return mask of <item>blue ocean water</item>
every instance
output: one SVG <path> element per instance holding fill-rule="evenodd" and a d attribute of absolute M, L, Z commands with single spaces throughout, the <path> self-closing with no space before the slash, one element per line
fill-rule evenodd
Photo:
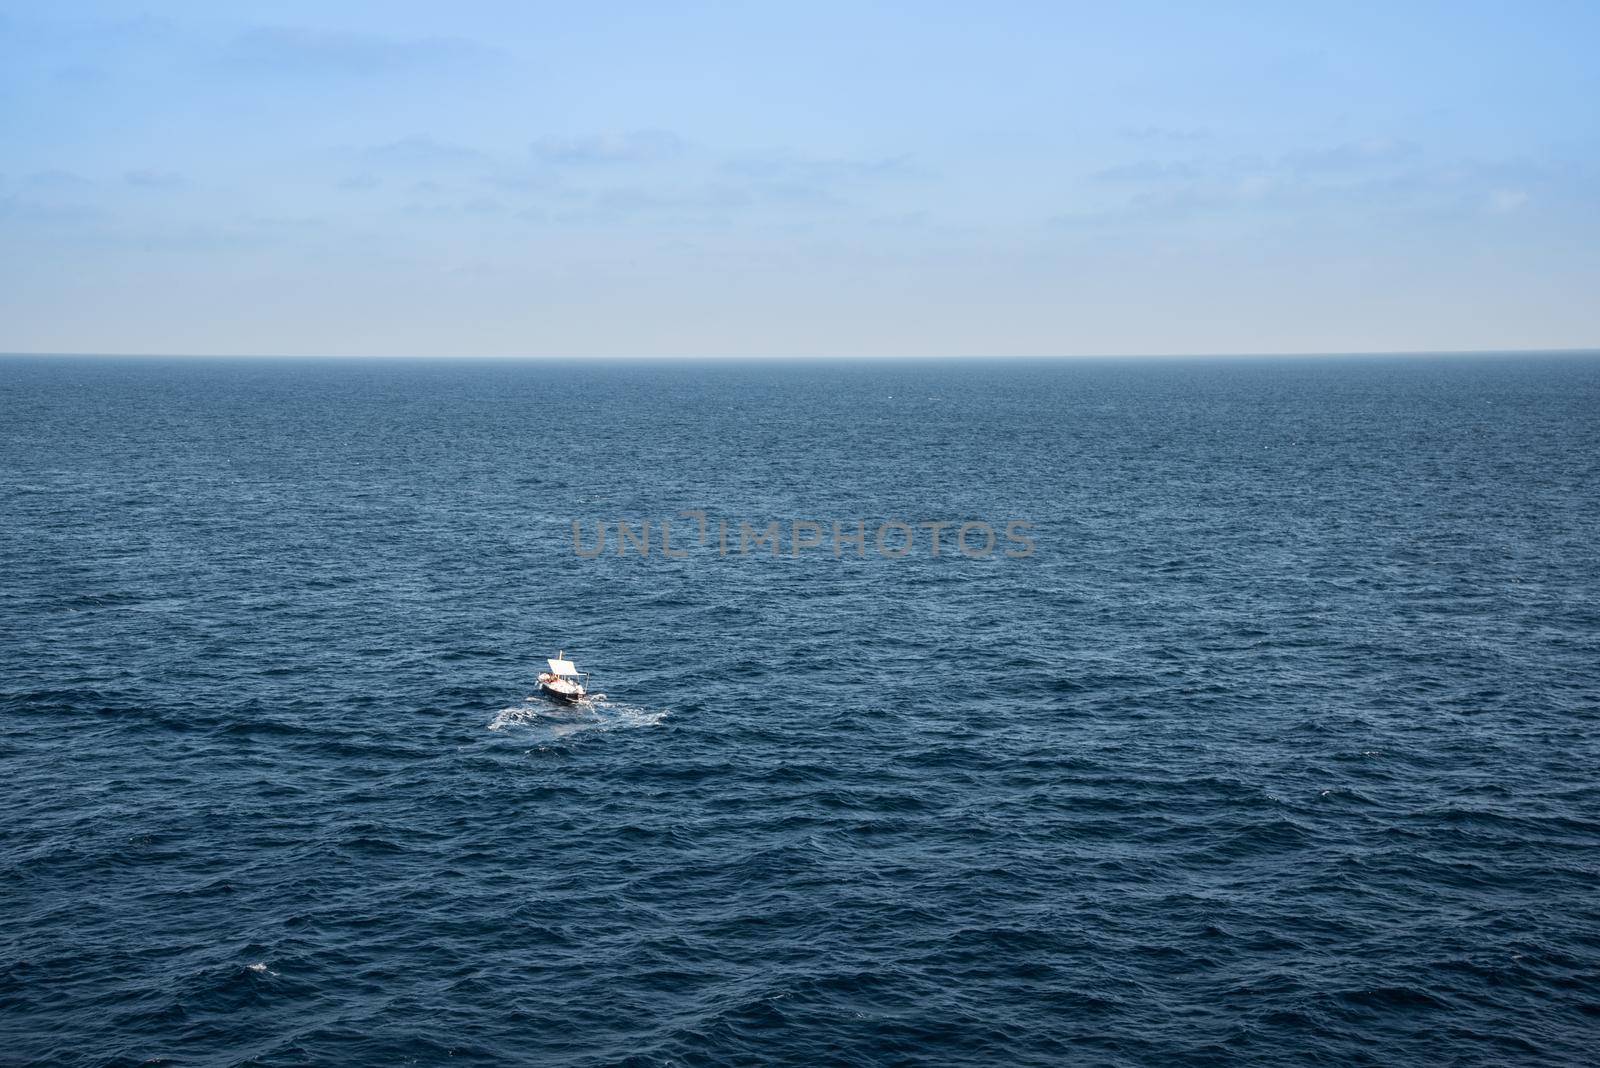
<path fill-rule="evenodd" d="M 777 365 L 0 359 L 0 1062 L 66 1064 L 1029 1065 L 1593 1063 L 1600 1012 L 1600 358 L 1500 357 Z M 1001 534 L 991 554 L 933 553 L 927 527 L 902 558 L 878 552 L 872 535 L 885 521 L 990 522 Z M 574 657 L 606 696 L 574 710 L 529 697 L 546 655 Z M 718 549 L 718 523 L 780 524 L 781 554 Z M 650 520 L 653 552 L 617 554 L 617 523 Z M 793 554 L 794 520 L 818 522 L 826 544 Z M 1006 556 L 1009 521 L 1031 523 L 1032 554 Z M 833 522 L 868 532 L 864 552 L 831 542 Z"/>

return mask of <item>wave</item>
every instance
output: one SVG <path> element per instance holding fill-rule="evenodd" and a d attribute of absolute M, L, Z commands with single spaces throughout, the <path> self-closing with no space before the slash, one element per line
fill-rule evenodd
<path fill-rule="evenodd" d="M 486 727 L 493 731 L 513 731 L 520 735 L 532 734 L 544 741 L 552 741 L 591 731 L 605 732 L 657 726 L 671 713 L 669 709 L 652 709 L 611 700 L 602 694 L 570 705 L 558 705 L 537 697 L 531 697 L 519 704 L 500 709 Z"/>

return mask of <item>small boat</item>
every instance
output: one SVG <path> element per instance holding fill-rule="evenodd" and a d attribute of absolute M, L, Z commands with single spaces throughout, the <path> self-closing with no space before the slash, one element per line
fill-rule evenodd
<path fill-rule="evenodd" d="M 577 702 L 589 696 L 586 684 L 589 677 L 588 673 L 580 673 L 573 662 L 565 659 L 563 649 L 556 658 L 548 658 L 549 671 L 540 674 L 537 681 L 543 694 L 564 702 Z"/>

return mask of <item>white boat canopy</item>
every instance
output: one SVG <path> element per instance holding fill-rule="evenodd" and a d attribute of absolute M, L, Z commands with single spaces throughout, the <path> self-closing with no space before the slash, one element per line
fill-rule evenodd
<path fill-rule="evenodd" d="M 547 660 L 551 673 L 560 676 L 576 676 L 580 674 L 572 661 L 552 658 Z"/>

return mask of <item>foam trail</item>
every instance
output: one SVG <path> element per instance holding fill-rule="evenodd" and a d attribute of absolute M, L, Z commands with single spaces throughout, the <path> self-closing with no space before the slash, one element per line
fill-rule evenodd
<path fill-rule="evenodd" d="M 655 726 L 669 715 L 668 709 L 650 709 L 609 700 L 602 694 L 570 705 L 557 705 L 535 697 L 526 698 L 522 703 L 499 710 L 488 724 L 488 729 L 496 731 L 509 730 L 528 731 L 545 740 L 554 740 L 589 731 L 610 731 Z"/>

